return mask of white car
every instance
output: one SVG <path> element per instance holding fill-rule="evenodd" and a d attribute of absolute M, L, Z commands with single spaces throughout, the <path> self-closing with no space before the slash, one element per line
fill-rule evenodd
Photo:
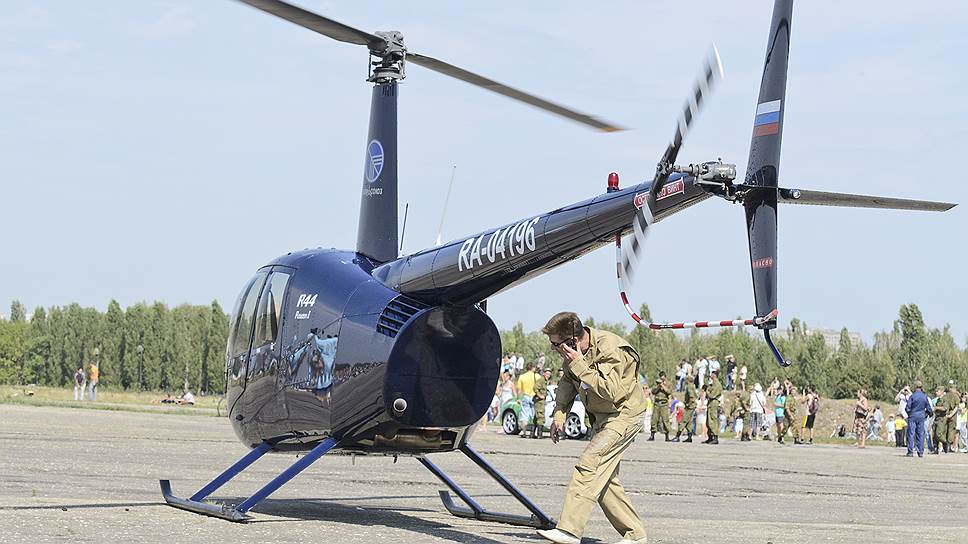
<path fill-rule="evenodd" d="M 516 400 L 512 400 L 501 406 L 500 419 L 504 433 L 512 435 L 520 434 L 521 430 L 527 427 L 527 421 L 521 417 L 520 403 Z M 585 424 L 585 407 L 577 395 L 565 422 L 564 433 L 567 438 L 576 439 L 583 437 L 588 430 Z M 544 417 L 545 427 L 549 428 L 552 422 L 555 407 L 556 385 L 549 385 L 547 398 L 545 402 L 545 412 Z"/>

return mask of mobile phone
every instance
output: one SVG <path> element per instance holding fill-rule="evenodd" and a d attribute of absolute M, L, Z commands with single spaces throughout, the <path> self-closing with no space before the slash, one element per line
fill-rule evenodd
<path fill-rule="evenodd" d="M 573 338 L 568 340 L 564 343 L 567 345 L 573 350 L 577 351 L 577 344 L 576 340 Z"/>

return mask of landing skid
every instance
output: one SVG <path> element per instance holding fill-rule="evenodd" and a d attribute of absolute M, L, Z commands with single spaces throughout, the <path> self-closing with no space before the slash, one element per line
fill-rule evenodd
<path fill-rule="evenodd" d="M 202 502 L 207 497 L 272 449 L 272 444 L 265 441 L 217 477 L 188 499 L 183 499 L 172 494 L 170 480 L 160 480 L 161 491 L 167 504 L 173 507 L 192 512 L 236 522 L 244 522 L 252 518 L 247 512 L 338 444 L 333 438 L 327 438 L 321 442 L 279 475 L 237 506 L 222 505 Z"/>
<path fill-rule="evenodd" d="M 438 467 L 424 456 L 416 458 L 436 476 L 468 506 L 466 507 L 455 504 L 449 491 L 443 490 L 439 491 L 440 497 L 444 506 L 452 515 L 463 518 L 502 523 L 518 526 L 533 527 L 543 529 L 550 529 L 556 526 L 555 520 L 549 517 L 472 448 L 467 443 L 458 449 L 496 481 L 516 499 L 531 512 L 531 516 L 527 516 L 492 512 L 486 510 L 453 481 Z"/>

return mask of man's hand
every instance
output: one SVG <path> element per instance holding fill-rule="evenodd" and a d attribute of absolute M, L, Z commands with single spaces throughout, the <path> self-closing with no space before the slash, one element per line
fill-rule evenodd
<path fill-rule="evenodd" d="M 571 348 L 567 343 L 563 343 L 558 345 L 556 349 L 560 356 L 567 362 L 571 362 L 580 357 L 580 353 L 576 350 Z"/>
<path fill-rule="evenodd" d="M 551 439 L 553 443 L 557 444 L 564 430 L 563 425 L 557 422 L 558 421 L 553 421 L 550 426 Z"/>

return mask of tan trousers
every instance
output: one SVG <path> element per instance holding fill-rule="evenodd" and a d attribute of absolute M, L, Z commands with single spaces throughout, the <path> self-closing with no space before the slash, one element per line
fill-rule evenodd
<path fill-rule="evenodd" d="M 604 428 L 597 431 L 580 457 L 567 490 L 564 504 L 557 528 L 581 538 L 594 504 L 599 504 L 612 526 L 626 539 L 636 540 L 646 537 L 646 532 L 642 521 L 636 513 L 618 478 L 620 461 L 624 452 L 631 444 L 641 428 L 640 422 L 629 422 L 621 432 L 612 428 Z"/>

